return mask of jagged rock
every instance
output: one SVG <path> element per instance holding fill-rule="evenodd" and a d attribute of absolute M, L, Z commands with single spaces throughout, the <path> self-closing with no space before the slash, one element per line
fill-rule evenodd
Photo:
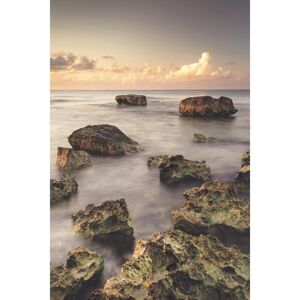
<path fill-rule="evenodd" d="M 95 204 L 90 204 L 83 210 L 81 210 L 75 214 L 71 215 L 74 223 L 75 231 L 84 237 L 90 239 L 101 239 L 117 237 L 129 238 L 132 239 L 133 237 L 133 230 L 132 223 L 126 203 L 124 199 L 117 200 L 109 200 L 104 202 L 98 206 L 93 205 Z"/>
<path fill-rule="evenodd" d="M 70 170 L 90 166 L 92 162 L 91 159 L 90 155 L 86 152 L 81 150 L 73 150 L 72 148 L 58 147 L 57 150 L 57 158 L 56 162 L 57 166 L 61 168 L 62 169 L 66 169 Z"/>
<path fill-rule="evenodd" d="M 234 184 L 222 181 L 211 181 L 205 183 L 198 187 L 193 188 L 185 193 L 184 194 L 187 200 L 179 210 L 173 211 L 172 215 L 175 229 L 178 229 L 193 235 L 206 234 L 214 234 L 231 235 L 235 233 L 247 236 L 249 235 L 250 227 L 250 203 L 246 200 L 239 200 L 234 188 Z"/>
<path fill-rule="evenodd" d="M 216 300 L 224 299 L 237 300 L 249 300 L 249 287 L 250 283 L 249 270 L 249 256 L 241 253 L 236 247 L 224 247 L 215 237 L 202 235 L 195 237 L 177 230 L 155 234 L 147 240 L 138 242 L 132 258 L 124 264 L 119 275 L 108 280 L 103 289 L 95 290 L 88 300 L 141 300 L 187 299 Z"/>
<path fill-rule="evenodd" d="M 196 142 L 203 143 L 208 142 L 212 142 L 216 140 L 216 138 L 212 137 L 207 137 L 204 135 L 200 133 L 194 133 L 193 137 L 195 138 L 193 140 Z"/>
<path fill-rule="evenodd" d="M 55 203 L 60 202 L 67 199 L 72 195 L 70 194 L 76 193 L 78 188 L 78 184 L 74 178 L 68 175 L 64 175 L 60 180 L 52 179 L 50 179 L 50 201 L 52 204 Z"/>
<path fill-rule="evenodd" d="M 200 162 L 198 161 L 191 161 L 186 159 L 181 155 L 175 155 L 177 156 L 172 156 L 165 160 L 159 165 L 160 173 L 160 181 L 168 183 L 175 183 L 190 180 L 201 182 L 207 181 L 211 179 L 210 168 L 206 165 L 205 161 Z"/>
<path fill-rule="evenodd" d="M 237 183 L 238 187 L 248 189 L 250 186 L 250 152 L 244 152 L 242 156 L 242 167 L 238 173 L 236 180 L 236 185 Z"/>
<path fill-rule="evenodd" d="M 119 105 L 130 105 L 139 106 L 143 106 L 147 105 L 147 103 L 146 96 L 142 95 L 129 94 L 127 95 L 119 95 L 115 97 L 115 99 Z"/>
<path fill-rule="evenodd" d="M 200 96 L 194 97 L 187 98 L 181 101 L 179 107 L 179 112 L 183 115 L 189 116 L 210 117 L 227 117 L 232 115 L 236 113 L 237 109 L 234 107 L 232 99 L 223 96 L 217 99 L 210 96 Z"/>
<path fill-rule="evenodd" d="M 83 150 L 91 153 L 111 155 L 117 155 L 129 153 L 133 153 L 137 152 L 140 148 L 138 143 L 128 137 L 120 130 L 116 126 L 105 124 L 100 125 L 89 125 L 83 128 L 74 131 L 68 138 L 69 142 L 74 150 Z"/>
<path fill-rule="evenodd" d="M 50 296 L 51 300 L 77 300 L 79 296 L 83 289 L 93 282 L 99 278 L 103 269 L 104 262 L 102 257 L 98 256 L 95 252 L 89 250 L 82 247 L 78 247 L 73 251 L 69 251 L 67 260 L 65 264 L 51 269 L 50 280 Z"/>
<path fill-rule="evenodd" d="M 165 162 L 169 159 L 169 156 L 167 155 L 159 155 L 155 156 L 149 157 L 147 163 L 148 167 L 160 167 L 161 164 Z"/>

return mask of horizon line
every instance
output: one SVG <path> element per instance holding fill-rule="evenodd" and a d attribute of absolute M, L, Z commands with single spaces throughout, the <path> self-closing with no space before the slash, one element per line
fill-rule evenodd
<path fill-rule="evenodd" d="M 227 91 L 238 90 L 246 90 L 250 91 L 250 88 L 237 88 L 231 89 L 225 88 L 227 89 L 50 89 L 50 92 L 55 91 L 208 91 L 206 90 L 213 91 L 224 91 L 229 90 Z"/>

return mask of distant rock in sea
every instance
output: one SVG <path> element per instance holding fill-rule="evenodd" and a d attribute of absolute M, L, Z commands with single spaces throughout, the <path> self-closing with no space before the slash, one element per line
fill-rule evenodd
<path fill-rule="evenodd" d="M 212 137 L 207 137 L 204 135 L 200 133 L 195 133 L 194 132 L 193 137 L 194 142 L 203 143 L 207 142 L 211 142 L 216 141 L 216 138 Z"/>
<path fill-rule="evenodd" d="M 68 175 L 64 175 L 60 180 L 52 179 L 50 179 L 50 200 L 51 204 L 57 203 L 68 199 L 72 194 L 77 192 L 78 188 L 78 184 L 74 178 Z"/>
<path fill-rule="evenodd" d="M 129 153 L 135 153 L 139 151 L 140 147 L 138 143 L 128 137 L 119 129 L 115 126 L 106 124 L 100 125 L 89 125 L 83 128 L 74 131 L 68 138 L 69 142 L 74 150 L 82 150 L 86 151 L 90 153 L 98 154 L 111 155 L 121 155 Z"/>
<path fill-rule="evenodd" d="M 68 257 L 65 264 L 51 269 L 50 278 L 50 300 L 69 300 L 80 299 L 80 293 L 89 285 L 93 282 L 99 279 L 104 266 L 104 261 L 102 257 L 97 255 L 96 252 L 94 252 L 82 247 L 77 247 L 75 250 L 68 253 Z"/>
<path fill-rule="evenodd" d="M 187 98 L 181 101 L 179 106 L 179 110 L 180 114 L 187 116 L 210 117 L 228 117 L 236 113 L 238 110 L 234 107 L 232 99 L 223 96 L 217 99 L 210 96 L 199 96 L 197 97 L 193 97 Z"/>
<path fill-rule="evenodd" d="M 86 152 L 81 150 L 73 150 L 72 148 L 58 147 L 57 148 L 57 158 L 56 163 L 59 168 L 64 169 L 70 170 L 90 166 L 92 163 L 90 155 Z"/>
<path fill-rule="evenodd" d="M 119 105 L 126 105 L 139 106 L 143 106 L 147 105 L 147 101 L 146 96 L 142 95 L 129 94 L 127 95 L 119 95 L 115 97 L 115 99 Z"/>
<path fill-rule="evenodd" d="M 72 215 L 75 231 L 85 238 L 90 239 L 103 239 L 116 237 L 119 238 L 134 238 L 133 233 L 134 233 L 132 223 L 126 203 L 124 199 L 117 200 L 109 200 L 104 202 L 98 206 L 96 206 L 93 204 L 89 204 L 85 209 L 78 212 Z"/>

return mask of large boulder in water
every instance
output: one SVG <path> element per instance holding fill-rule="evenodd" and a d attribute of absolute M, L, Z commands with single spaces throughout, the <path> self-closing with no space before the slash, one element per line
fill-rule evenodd
<path fill-rule="evenodd" d="M 202 183 L 211 179 L 210 168 L 207 166 L 205 161 L 193 161 L 185 159 L 182 155 L 176 155 L 167 158 L 169 159 L 162 159 L 161 163 L 159 163 L 160 177 L 160 181 L 168 183 L 176 183 L 186 181 L 196 181 Z"/>
<path fill-rule="evenodd" d="M 137 152 L 140 148 L 138 143 L 128 137 L 119 129 L 115 126 L 106 124 L 100 125 L 89 125 L 83 128 L 74 131 L 68 138 L 69 142 L 74 150 L 83 150 L 91 153 L 111 155 L 119 155 L 129 153 L 133 153 Z"/>
<path fill-rule="evenodd" d="M 180 114 L 187 116 L 212 117 L 227 117 L 232 115 L 236 113 L 237 109 L 234 107 L 232 99 L 223 96 L 217 99 L 210 96 L 201 96 L 197 97 L 193 97 L 187 98 L 181 101 L 179 106 L 179 110 Z"/>
<path fill-rule="evenodd" d="M 250 226 L 250 204 L 248 200 L 239 200 L 235 191 L 233 183 L 221 181 L 211 181 L 205 183 L 186 192 L 184 194 L 187 200 L 179 210 L 175 210 L 172 214 L 173 216 L 174 228 L 178 229 L 193 235 L 205 234 L 230 235 L 235 234 L 249 236 Z"/>
<path fill-rule="evenodd" d="M 250 260 L 248 255 L 241 253 L 236 247 L 224 247 L 215 237 L 202 235 L 195 237 L 177 230 L 155 234 L 147 240 L 138 242 L 132 258 L 122 266 L 119 276 L 108 279 L 103 289 L 95 290 L 88 300 L 119 300 L 123 299 L 132 300 L 145 299 L 149 300 L 168 299 L 190 299 L 213 300 L 227 299 L 236 300 L 249 300 L 250 272 Z"/>
<path fill-rule="evenodd" d="M 85 209 L 78 212 L 72 215 L 72 218 L 74 223 L 75 231 L 77 232 L 85 238 L 92 239 L 104 239 L 118 237 L 116 238 L 121 238 L 132 239 L 134 231 L 133 230 L 132 223 L 126 203 L 124 199 L 118 200 L 109 200 L 104 202 L 100 205 L 96 206 L 93 204 L 89 204 Z"/>
<path fill-rule="evenodd" d="M 236 183 L 239 188 L 245 189 L 249 189 L 250 187 L 250 152 L 246 152 L 242 154 L 242 166 L 239 172 L 238 173 L 236 180 Z"/>
<path fill-rule="evenodd" d="M 50 278 L 50 300 L 72 300 L 81 299 L 80 294 L 86 287 L 99 278 L 103 269 L 104 262 L 102 257 L 98 256 L 95 252 L 89 250 L 82 247 L 77 247 L 75 250 L 68 253 L 68 257 L 65 264 L 51 269 Z"/>
<path fill-rule="evenodd" d="M 75 179 L 72 177 L 68 175 L 64 175 L 60 180 L 52 179 L 50 179 L 50 200 L 51 204 L 57 203 L 67 199 L 74 193 L 76 193 L 78 189 L 78 185 Z"/>
<path fill-rule="evenodd" d="M 92 162 L 91 159 L 90 155 L 86 152 L 81 150 L 73 150 L 72 148 L 58 147 L 57 148 L 57 158 L 56 163 L 59 168 L 64 169 L 70 170 L 90 166 Z"/>
<path fill-rule="evenodd" d="M 126 105 L 139 106 L 143 106 L 147 105 L 147 103 L 146 96 L 142 95 L 130 94 L 126 95 L 119 95 L 115 97 L 115 99 L 119 105 Z"/>

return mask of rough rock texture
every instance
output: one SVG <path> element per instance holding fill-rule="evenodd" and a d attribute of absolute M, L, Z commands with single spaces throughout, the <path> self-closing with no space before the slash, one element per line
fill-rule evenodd
<path fill-rule="evenodd" d="M 148 157 L 148 159 L 147 163 L 148 167 L 160 167 L 161 164 L 165 162 L 169 159 L 169 156 L 167 155 L 158 155 L 156 156 Z"/>
<path fill-rule="evenodd" d="M 83 150 L 91 153 L 111 155 L 119 155 L 129 153 L 133 153 L 137 152 L 140 148 L 137 142 L 134 141 L 128 137 L 120 130 L 116 126 L 104 124 L 100 125 L 89 125 L 83 128 L 81 128 L 73 132 L 68 138 L 69 142 L 74 150 Z"/>
<path fill-rule="evenodd" d="M 212 142 L 216 140 L 216 138 L 212 137 L 207 137 L 204 135 L 200 133 L 194 133 L 193 137 L 194 137 L 193 139 L 194 141 L 199 143 Z"/>
<path fill-rule="evenodd" d="M 86 152 L 81 150 L 73 150 L 72 148 L 58 147 L 57 150 L 57 158 L 56 163 L 59 168 L 70 170 L 90 166 L 92 162 L 91 159 L 90 155 Z"/>
<path fill-rule="evenodd" d="M 201 96 L 197 97 L 193 97 L 187 98 L 181 101 L 179 107 L 179 112 L 183 115 L 189 116 L 210 117 L 227 117 L 232 115 L 236 113 L 237 109 L 234 107 L 232 99 L 223 96 L 217 99 L 210 96 Z"/>
<path fill-rule="evenodd" d="M 231 234 L 235 232 L 241 234 L 249 235 L 250 227 L 250 203 L 246 200 L 239 200 L 234 188 L 234 184 L 222 181 L 211 181 L 205 183 L 198 187 L 193 188 L 185 193 L 184 194 L 187 200 L 179 210 L 172 211 L 173 216 L 174 228 L 178 229 L 193 235 L 206 234 L 214 234 L 218 233 L 225 234 Z"/>
<path fill-rule="evenodd" d="M 190 300 L 240 300 L 249 299 L 249 287 L 250 283 L 249 272 L 249 256 L 241 253 L 236 247 L 225 248 L 215 237 L 202 235 L 195 237 L 177 230 L 152 235 L 147 241 L 139 241 L 132 258 L 124 264 L 119 275 L 108 280 L 103 289 L 95 290 L 88 300 L 132 300 L 136 299 L 159 300 L 171 299 Z"/>
<path fill-rule="evenodd" d="M 236 183 L 239 187 L 247 189 L 250 187 L 250 152 L 244 152 L 242 156 L 242 167 L 238 173 L 236 180 Z"/>
<path fill-rule="evenodd" d="M 103 258 L 98 256 L 95 252 L 89 250 L 82 247 L 77 247 L 74 251 L 70 251 L 66 262 L 64 265 L 57 267 L 51 269 L 50 278 L 50 296 L 51 300 L 72 300 L 79 299 L 78 297 L 80 293 L 87 286 L 91 283 L 99 278 L 104 264 Z"/>
<path fill-rule="evenodd" d="M 116 237 L 133 238 L 133 230 L 132 223 L 126 203 L 124 199 L 117 200 L 110 200 L 103 202 L 100 206 L 95 206 L 94 204 L 90 204 L 83 210 L 81 210 L 75 214 L 71 215 L 74 223 L 75 231 L 82 235 L 84 237 L 90 239 L 102 239 Z"/>
<path fill-rule="evenodd" d="M 147 103 L 146 96 L 142 95 L 129 94 L 127 95 L 119 95 L 115 97 L 115 99 L 118 103 L 120 105 L 130 105 L 139 106 L 143 106 L 147 105 Z"/>
<path fill-rule="evenodd" d="M 175 155 L 177 156 L 172 156 L 167 160 L 163 161 L 159 166 L 160 172 L 160 181 L 168 183 L 174 183 L 191 180 L 200 182 L 204 182 L 210 180 L 211 178 L 210 172 L 210 168 L 206 165 L 205 161 L 200 162 L 198 161 L 191 161 L 186 159 L 181 155 Z"/>
<path fill-rule="evenodd" d="M 64 175 L 60 180 L 52 179 L 50 179 L 50 202 L 53 204 L 68 199 L 71 195 L 72 194 L 77 192 L 78 186 L 78 185 L 74 178 L 68 175 Z"/>

